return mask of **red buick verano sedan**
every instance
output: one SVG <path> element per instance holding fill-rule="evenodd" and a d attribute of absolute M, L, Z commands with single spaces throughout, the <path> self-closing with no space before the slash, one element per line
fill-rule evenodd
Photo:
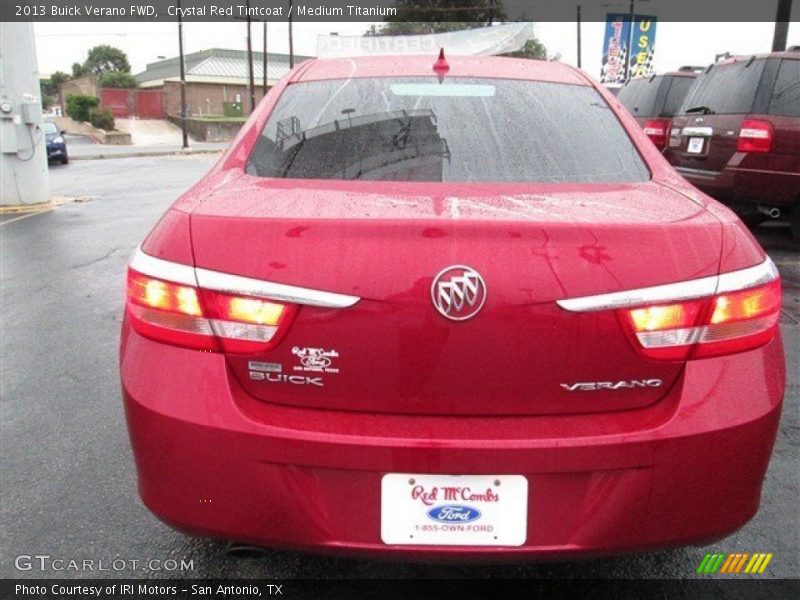
<path fill-rule="evenodd" d="M 732 212 L 689 185 L 671 168 L 618 101 L 582 73 L 563 64 L 499 58 L 376 57 L 305 61 L 270 92 L 213 170 L 175 202 L 130 261 L 120 360 L 123 393 L 142 500 L 158 517 L 182 531 L 260 545 L 411 558 L 553 558 L 708 542 L 731 533 L 755 514 L 778 423 L 784 389 L 784 359 L 779 334 L 780 280 L 774 265 Z"/>

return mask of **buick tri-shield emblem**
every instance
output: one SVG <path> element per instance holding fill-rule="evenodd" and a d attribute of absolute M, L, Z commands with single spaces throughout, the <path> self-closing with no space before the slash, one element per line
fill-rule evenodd
<path fill-rule="evenodd" d="M 459 321 L 465 320 L 474 316 L 481 310 L 486 299 L 486 286 L 482 277 L 473 268 L 462 265 L 454 265 L 443 270 L 434 278 L 431 289 L 432 301 L 438 312 L 448 319 Z"/>

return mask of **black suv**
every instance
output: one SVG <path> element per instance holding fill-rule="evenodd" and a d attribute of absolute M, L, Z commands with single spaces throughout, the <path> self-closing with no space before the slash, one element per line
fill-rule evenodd
<path fill-rule="evenodd" d="M 679 71 L 631 79 L 619 91 L 617 97 L 621 104 L 627 108 L 657 147 L 662 150 L 666 147 L 671 117 L 676 114 L 693 83 L 698 71 L 703 69 L 699 67 L 682 67 Z"/>

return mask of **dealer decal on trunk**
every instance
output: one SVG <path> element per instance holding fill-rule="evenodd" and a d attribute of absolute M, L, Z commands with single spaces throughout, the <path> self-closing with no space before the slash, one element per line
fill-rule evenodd
<path fill-rule="evenodd" d="M 292 348 L 292 354 L 296 355 L 300 360 L 300 364 L 293 367 L 293 371 L 323 373 L 334 374 L 339 373 L 339 368 L 333 365 L 333 361 L 339 357 L 339 353 L 335 349 L 325 350 L 321 348 L 308 347 L 302 348 L 296 346 Z"/>

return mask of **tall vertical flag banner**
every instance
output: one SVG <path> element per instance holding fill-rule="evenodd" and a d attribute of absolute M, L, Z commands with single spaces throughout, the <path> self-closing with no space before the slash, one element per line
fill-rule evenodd
<path fill-rule="evenodd" d="M 629 13 L 609 13 L 607 15 L 603 51 L 601 78 L 601 83 L 625 83 L 626 78 L 641 76 L 651 73 L 655 48 L 656 16 L 635 15 L 632 25 Z"/>

